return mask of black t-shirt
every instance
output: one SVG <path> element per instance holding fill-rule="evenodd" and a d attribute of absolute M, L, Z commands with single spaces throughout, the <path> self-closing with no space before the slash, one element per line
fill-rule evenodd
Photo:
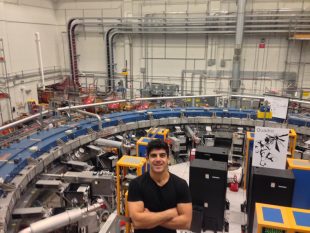
<path fill-rule="evenodd" d="M 175 175 L 170 173 L 170 176 L 168 181 L 165 185 L 161 187 L 157 185 L 155 181 L 151 179 L 149 172 L 148 172 L 131 181 L 129 186 L 128 199 L 129 202 L 142 201 L 144 202 L 144 207 L 148 209 L 152 212 L 158 212 L 166 210 L 171 208 L 175 208 L 178 203 L 190 203 L 191 201 L 190 192 L 186 181 Z M 174 233 L 177 231 L 158 226 L 152 229 L 139 229 L 135 230 L 135 233 Z"/>

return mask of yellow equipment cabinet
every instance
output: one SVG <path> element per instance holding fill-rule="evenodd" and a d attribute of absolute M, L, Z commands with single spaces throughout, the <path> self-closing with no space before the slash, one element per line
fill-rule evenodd
<path fill-rule="evenodd" d="M 142 137 L 137 141 L 136 146 L 136 153 L 137 153 L 136 155 L 140 157 L 146 157 L 147 152 L 147 148 L 146 150 L 148 143 L 152 140 L 154 140 L 154 138 L 144 137 Z"/>
<path fill-rule="evenodd" d="M 288 215 L 290 222 L 292 231 L 291 229 L 290 233 L 309 233 L 310 231 L 310 210 L 308 209 L 289 208 L 288 209 Z"/>
<path fill-rule="evenodd" d="M 270 205 L 266 204 L 256 203 L 256 208 L 253 227 L 253 233 L 290 233 L 291 227 L 290 220 L 288 214 L 288 209 L 290 208 L 280 206 Z"/>
<path fill-rule="evenodd" d="M 272 112 L 266 112 L 258 110 L 257 113 L 257 118 L 261 119 L 265 119 L 263 118 L 268 119 L 272 119 Z"/>
<path fill-rule="evenodd" d="M 146 158 L 134 156 L 129 156 L 125 155 L 116 163 L 117 189 L 117 214 L 120 215 L 124 215 L 125 217 L 129 217 L 128 207 L 127 205 L 128 189 L 130 181 L 134 177 L 142 175 L 144 171 L 147 171 L 147 162 Z M 126 224 L 126 232 L 129 233 L 130 231 L 130 224 L 128 221 Z M 132 169 L 132 172 L 128 170 Z"/>
<path fill-rule="evenodd" d="M 248 176 L 248 169 L 250 154 L 251 156 L 253 152 L 254 142 L 255 133 L 253 132 L 247 132 L 246 135 L 245 152 L 244 177 L 244 189 L 246 188 Z M 297 137 L 296 131 L 294 129 L 290 129 L 289 134 L 289 143 L 288 154 L 291 155 L 292 158 L 294 158 L 294 153 L 296 145 Z"/>
<path fill-rule="evenodd" d="M 169 129 L 161 128 L 150 128 L 147 132 L 147 137 L 152 138 L 156 138 L 161 139 L 165 141 L 168 137 L 169 131 L 170 131 Z"/>
<path fill-rule="evenodd" d="M 266 204 L 256 203 L 256 211 L 254 221 L 253 229 L 253 233 L 310 233 L 310 209 L 303 209 L 278 206 Z"/>
<path fill-rule="evenodd" d="M 139 176 L 143 174 L 143 172 L 147 170 L 146 161 L 146 159 L 142 157 L 124 155 L 117 163 L 116 165 L 117 187 L 117 214 L 120 215 L 124 215 L 125 213 L 125 195 L 128 190 L 129 183 L 131 177 Z M 128 171 L 130 170 L 128 169 L 135 169 L 132 173 Z"/>

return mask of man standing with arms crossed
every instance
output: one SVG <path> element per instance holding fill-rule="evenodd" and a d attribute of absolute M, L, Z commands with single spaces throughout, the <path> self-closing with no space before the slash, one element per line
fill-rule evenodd
<path fill-rule="evenodd" d="M 191 224 L 192 216 L 192 206 L 189 188 L 186 181 L 173 174 L 168 171 L 169 157 L 169 148 L 167 143 L 157 139 L 150 142 L 147 147 L 147 159 L 150 166 L 150 171 L 136 178 L 130 183 L 128 195 L 128 201 L 129 215 L 132 221 L 136 233 L 175 233 L 177 229 L 189 229 Z"/>

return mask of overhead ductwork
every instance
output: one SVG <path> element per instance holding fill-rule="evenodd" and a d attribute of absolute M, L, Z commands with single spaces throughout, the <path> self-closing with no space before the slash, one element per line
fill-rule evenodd
<path fill-rule="evenodd" d="M 236 34 L 236 42 L 233 66 L 233 79 L 231 87 L 234 92 L 239 90 L 240 82 L 240 61 L 242 40 L 244 33 L 251 34 L 281 33 L 288 36 L 292 31 L 295 33 L 310 33 L 310 14 L 306 12 L 291 12 L 287 11 L 269 12 L 257 12 L 245 13 L 246 0 L 238 0 L 238 14 L 233 14 L 206 15 L 203 17 L 195 17 L 191 18 L 177 17 L 153 18 L 147 17 L 115 18 L 75 18 L 70 20 L 68 26 L 68 36 L 70 52 L 70 59 L 72 78 L 75 86 L 79 87 L 78 66 L 76 56 L 76 47 L 75 32 L 78 25 L 83 25 L 83 30 L 87 32 L 87 30 L 101 32 L 104 27 L 106 48 L 108 81 L 106 91 L 109 92 L 114 89 L 115 83 L 115 68 L 113 52 L 113 41 L 116 35 L 123 34 L 217 34 Z"/>
<path fill-rule="evenodd" d="M 244 31 L 245 10 L 246 4 L 246 0 L 238 0 L 237 9 L 237 18 L 236 27 L 235 46 L 233 60 L 232 74 L 231 87 L 231 92 L 238 92 L 241 84 L 240 76 L 241 56 L 243 39 Z"/>

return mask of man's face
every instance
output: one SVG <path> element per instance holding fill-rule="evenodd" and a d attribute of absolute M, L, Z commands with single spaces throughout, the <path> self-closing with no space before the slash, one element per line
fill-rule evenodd
<path fill-rule="evenodd" d="M 148 163 L 149 161 L 151 171 L 155 173 L 162 173 L 167 170 L 169 162 L 169 158 L 168 155 L 164 149 L 153 149 L 149 154 L 148 159 Z"/>

